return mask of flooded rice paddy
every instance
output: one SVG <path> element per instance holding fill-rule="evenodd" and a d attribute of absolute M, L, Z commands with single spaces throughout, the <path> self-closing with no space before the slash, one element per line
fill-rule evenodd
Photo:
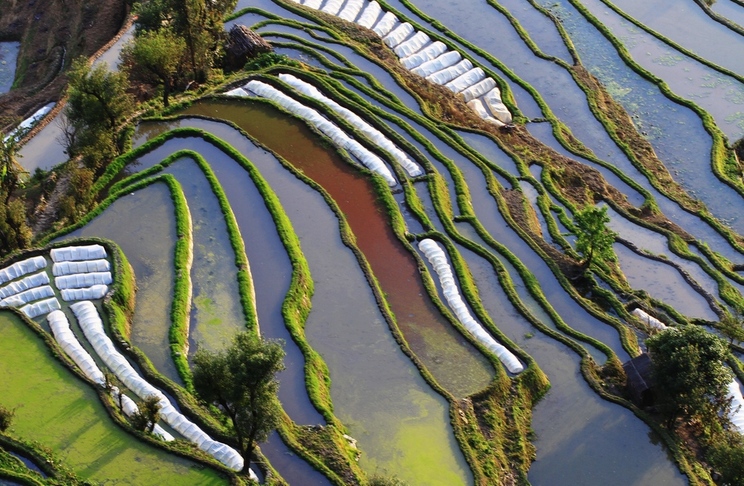
<path fill-rule="evenodd" d="M 280 45 L 276 52 L 297 61 L 322 90 L 334 86 L 333 98 L 347 106 L 366 106 L 363 116 L 370 118 L 426 169 L 427 175 L 411 181 L 398 169 L 401 186 L 384 195 L 345 153 L 268 103 L 209 98 L 179 111 L 177 120 L 139 123 L 132 143 L 135 147 L 175 127 L 194 127 L 218 137 L 252 162 L 277 196 L 298 238 L 315 286 L 303 336 L 328 368 L 333 413 L 358 443 L 362 471 L 398 477 L 413 485 L 473 484 L 478 478 L 454 432 L 453 403 L 487 388 L 503 371 L 445 316 L 425 285 L 427 269 L 411 246 L 432 233 L 450 244 L 463 259 L 464 272 L 477 290 L 475 298 L 511 346 L 533 358 L 552 386 L 531 412 L 537 457 L 525 479 L 536 485 L 678 485 L 686 482 L 658 436 L 628 408 L 600 398 L 581 371 L 581 360 L 624 362 L 638 353 L 635 323 L 621 321 L 615 309 L 598 311 L 559 274 L 550 250 L 571 254 L 572 199 L 556 193 L 542 161 L 498 143 L 492 136 L 444 123 L 403 82 L 348 39 L 332 40 L 322 16 L 310 21 L 278 1 L 240 2 L 235 9 L 260 8 L 228 23 L 264 24 L 257 31 Z M 712 19 L 697 4 L 677 5 L 666 0 L 628 1 L 615 5 L 606 0 L 519 2 L 395 0 L 383 4 L 501 77 L 518 105 L 514 111 L 536 142 L 595 169 L 637 209 L 657 204 L 666 225 L 684 231 L 688 251 L 673 250 L 662 228 L 649 229 L 625 210 L 612 205 L 609 225 L 623 239 L 613 245 L 624 284 L 653 308 L 672 307 L 684 320 L 718 321 L 717 311 L 738 305 L 720 292 L 725 286 L 741 291 L 744 281 L 729 265 L 744 263 L 735 235 L 744 233 L 744 197 L 712 170 L 712 157 L 722 146 L 699 113 L 707 112 L 727 144 L 744 135 L 744 61 L 741 35 Z M 183 148 L 200 153 L 214 172 L 234 217 L 251 269 L 260 333 L 286 342 L 286 370 L 279 375 L 281 405 L 296 425 L 326 425 L 306 390 L 305 358 L 284 324 L 283 307 L 293 268 L 271 213 L 249 173 L 217 146 L 196 135 L 172 140 L 138 158 L 122 175 L 138 173 Z M 167 345 L 174 277 L 175 213 L 167 185 L 158 183 L 121 197 L 85 227 L 63 237 L 100 236 L 118 243 L 134 268 L 138 289 L 131 339 L 164 375 L 179 382 Z M 218 199 L 200 168 L 187 156 L 162 169 L 180 182 L 193 224 L 191 348 L 219 349 L 245 323 L 236 276 L 235 253 Z M 664 187 L 656 183 L 605 124 L 572 71 L 575 56 L 625 110 L 634 129 L 647 140 L 672 177 L 724 225 L 685 210 Z M 331 483 L 275 434 L 262 447 L 270 463 L 291 485 Z M 65 160 L 58 125 L 52 123 L 21 149 L 23 167 L 48 169 Z M 532 234 L 525 232 L 499 198 L 508 192 L 534 217 Z M 738 23 L 744 18 L 738 2 L 718 0 L 711 10 Z M 598 283 L 623 304 L 629 297 L 597 274 Z M 119 46 L 97 61 L 115 67 Z M 607 29 L 604 33 L 582 10 L 589 12 Z M 470 246 L 489 252 L 495 264 Z M 544 214 L 537 199 L 550 202 Z M 274 15 L 287 20 L 262 22 Z M 553 116 L 568 128 L 559 130 Z M 562 235 L 550 235 L 553 224 Z"/>

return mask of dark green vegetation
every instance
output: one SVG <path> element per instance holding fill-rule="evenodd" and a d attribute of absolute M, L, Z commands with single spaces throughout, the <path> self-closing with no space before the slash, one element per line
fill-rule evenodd
<path fill-rule="evenodd" d="M 595 258 L 602 261 L 613 260 L 612 246 L 617 235 L 606 227 L 610 220 L 607 214 L 607 207 L 600 208 L 592 207 L 588 207 L 574 214 L 574 222 L 577 237 L 576 250 L 584 257 L 581 263 L 584 268 L 588 269 Z"/>
<path fill-rule="evenodd" d="M 281 411 L 276 395 L 279 384 L 275 375 L 282 370 L 284 354 L 282 343 L 265 341 L 249 332 L 236 333 L 231 345 L 222 351 L 214 353 L 204 350 L 198 351 L 194 357 L 193 382 L 198 395 L 207 402 L 218 406 L 229 417 L 233 432 L 236 436 L 241 454 L 246 461 L 246 467 L 250 466 L 251 458 L 258 443 L 266 440 L 268 436 L 280 423 Z"/>
<path fill-rule="evenodd" d="M 731 373 L 724 364 L 727 354 L 725 343 L 719 338 L 696 326 L 687 326 L 677 329 L 668 329 L 648 339 L 647 344 L 652 357 L 659 412 L 665 416 L 671 428 L 679 417 L 688 420 L 697 419 L 706 423 L 714 422 L 723 407 L 728 385 L 732 378 Z"/>

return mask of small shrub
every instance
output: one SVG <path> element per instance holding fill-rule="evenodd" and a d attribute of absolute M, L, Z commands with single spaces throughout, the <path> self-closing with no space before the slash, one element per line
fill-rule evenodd
<path fill-rule="evenodd" d="M 391 477 L 387 477 L 378 475 L 374 475 L 370 480 L 368 484 L 370 486 L 408 486 L 406 482 L 400 479 L 395 476 Z"/>
<path fill-rule="evenodd" d="M 1 405 L 0 406 L 0 432 L 5 432 L 10 426 L 14 417 L 15 413 L 15 409 L 9 409 Z"/>

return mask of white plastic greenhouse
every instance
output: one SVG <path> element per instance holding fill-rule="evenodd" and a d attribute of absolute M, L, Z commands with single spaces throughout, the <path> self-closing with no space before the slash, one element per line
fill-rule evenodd
<path fill-rule="evenodd" d="M 447 46 L 440 41 L 436 41 L 419 51 L 407 57 L 401 59 L 400 61 L 403 67 L 410 70 L 419 66 L 422 64 L 439 56 L 447 51 Z"/>
<path fill-rule="evenodd" d="M 352 22 L 356 19 L 362 9 L 365 5 L 365 0 L 348 0 L 344 7 L 343 7 L 339 13 L 339 17 L 347 21 Z"/>
<path fill-rule="evenodd" d="M 35 287 L 13 295 L 6 298 L 0 301 L 0 307 L 20 307 L 28 303 L 55 296 L 54 291 L 51 286 L 47 285 Z"/>
<path fill-rule="evenodd" d="M 223 94 L 227 96 L 244 97 L 249 97 L 248 93 L 244 90 L 239 87 L 228 91 Z"/>
<path fill-rule="evenodd" d="M 47 319 L 52 332 L 55 339 L 63 350 L 77 365 L 89 379 L 102 386 L 106 383 L 103 373 L 89 353 L 85 350 L 72 331 L 66 316 L 61 310 L 56 310 L 51 312 L 47 315 Z"/>
<path fill-rule="evenodd" d="M 307 121 L 332 140 L 338 146 L 349 151 L 355 157 L 359 160 L 369 169 L 385 178 L 389 186 L 393 187 L 397 185 L 397 181 L 389 169 L 379 157 L 351 138 L 335 125 L 320 115 L 317 111 L 305 106 L 277 89 L 263 82 L 252 80 L 245 85 L 245 89 L 254 94 L 272 100 L 291 113 Z"/>
<path fill-rule="evenodd" d="M 358 19 L 356 23 L 361 26 L 369 29 L 376 24 L 382 12 L 382 10 L 378 2 L 372 0 L 362 12 Z"/>
<path fill-rule="evenodd" d="M 491 336 L 472 316 L 460 294 L 453 274 L 444 251 L 433 239 L 420 240 L 419 247 L 431 264 L 438 276 L 446 301 L 464 327 L 480 342 L 488 349 L 494 353 L 511 373 L 519 373 L 523 371 L 524 367 L 515 355 Z"/>
<path fill-rule="evenodd" d="M 505 123 L 511 123 L 512 119 L 512 115 L 511 114 L 501 99 L 499 88 L 494 88 L 483 96 L 484 102 L 494 117 Z"/>
<path fill-rule="evenodd" d="M 7 267 L 0 270 L 0 284 L 4 284 L 6 282 L 14 280 L 20 277 L 39 270 L 46 267 L 47 263 L 46 259 L 42 256 L 36 256 L 15 263 Z"/>
<path fill-rule="evenodd" d="M 651 316 L 640 308 L 637 308 L 630 312 L 633 315 L 653 329 L 662 330 L 667 329 L 667 326 L 657 319 Z"/>
<path fill-rule="evenodd" d="M 413 54 L 419 51 L 431 42 L 430 38 L 426 33 L 419 31 L 412 36 L 395 47 L 394 51 L 397 57 L 403 58 Z"/>
<path fill-rule="evenodd" d="M 376 1 L 354 0 L 327 0 L 321 9 L 322 0 L 301 0 L 304 6 L 330 13 L 350 22 L 354 22 L 363 27 L 371 29 L 393 50 L 404 67 L 436 84 L 445 85 L 455 93 L 463 93 L 464 99 L 480 118 L 500 126 L 512 121 L 511 114 L 502 101 L 494 79 L 488 78 L 480 68 L 473 69 L 473 63 L 461 61 L 461 54 L 456 51 L 448 51 L 447 46 L 439 41 L 432 41 L 424 31 L 418 31 L 408 22 L 402 22 L 391 12 L 384 12 Z M 445 53 L 449 56 L 436 63 L 428 64 L 421 69 L 415 69 L 432 60 Z M 480 98 L 480 103 L 469 103 Z"/>
<path fill-rule="evenodd" d="M 61 294 L 63 301 L 67 302 L 77 300 L 91 300 L 102 299 L 108 291 L 108 285 L 94 285 L 90 287 L 70 289 L 62 289 Z"/>
<path fill-rule="evenodd" d="M 397 26 L 389 33 L 383 37 L 383 42 L 391 48 L 394 48 L 400 44 L 407 39 L 413 34 L 414 30 L 413 26 L 410 23 L 406 22 Z"/>
<path fill-rule="evenodd" d="M 202 450 L 210 454 L 231 469 L 238 471 L 242 469 L 244 464 L 242 457 L 232 448 L 219 442 L 214 441 L 195 424 L 191 422 L 176 409 L 162 392 L 151 385 L 138 374 L 124 356 L 120 354 L 104 331 L 103 325 L 97 310 L 91 301 L 81 301 L 70 306 L 76 317 L 84 334 L 102 360 L 106 365 L 126 387 L 142 399 L 154 396 L 159 398 L 161 418 L 177 432 L 195 444 Z"/>
<path fill-rule="evenodd" d="M 108 285 L 112 283 L 112 279 L 111 272 L 94 272 L 90 273 L 82 273 L 55 277 L 55 284 L 58 289 L 82 288 L 89 287 L 96 285 Z"/>
<path fill-rule="evenodd" d="M 46 272 L 42 271 L 43 272 L 36 273 L 23 278 L 23 279 L 8 283 L 8 284 L 0 288 L 0 300 L 28 289 L 39 286 L 49 284 L 50 280 Z"/>
<path fill-rule="evenodd" d="M 494 123 L 498 126 L 504 126 L 504 123 L 497 119 L 492 116 L 481 99 L 477 98 L 467 102 L 467 105 L 481 118 L 488 122 Z"/>
<path fill-rule="evenodd" d="M 107 255 L 104 247 L 95 243 L 94 245 L 78 246 L 65 247 L 52 249 L 50 252 L 51 257 L 54 262 L 68 261 L 87 260 L 104 259 Z"/>
<path fill-rule="evenodd" d="M 53 264 L 52 272 L 54 276 L 59 276 L 80 273 L 103 272 L 110 271 L 110 265 L 108 261 L 104 259 L 98 259 L 96 260 L 72 261 L 65 261 Z"/>
<path fill-rule="evenodd" d="M 426 76 L 426 79 L 438 85 L 444 85 L 449 82 L 470 71 L 473 67 L 472 62 L 467 59 L 463 59 L 458 63 L 436 72 L 430 75 Z"/>
<path fill-rule="evenodd" d="M 397 162 L 413 177 L 420 175 L 423 173 L 420 167 L 414 162 L 401 150 L 378 130 L 373 127 L 363 119 L 350 110 L 340 105 L 324 95 L 314 86 L 301 80 L 290 74 L 280 74 L 279 78 L 300 92 L 319 101 L 329 107 L 335 112 L 368 137 L 379 146 L 391 154 L 396 162 Z"/>
<path fill-rule="evenodd" d="M 41 315 L 46 314 L 52 311 L 62 309 L 58 301 L 55 297 L 29 304 L 27 304 L 19 309 L 28 317 L 32 319 Z"/>
<path fill-rule="evenodd" d="M 485 78 L 479 82 L 472 85 L 460 93 L 466 103 L 476 98 L 479 98 L 495 88 L 497 83 L 491 78 Z"/>
<path fill-rule="evenodd" d="M 379 36 L 383 38 L 387 35 L 400 23 L 397 17 L 391 12 L 385 12 L 378 22 L 373 26 L 372 30 Z"/>
<path fill-rule="evenodd" d="M 461 61 L 462 57 L 460 53 L 456 51 L 448 51 L 435 58 L 425 62 L 410 70 L 415 74 L 425 77 L 436 72 L 456 64 Z"/>
<path fill-rule="evenodd" d="M 475 67 L 451 81 L 445 84 L 445 87 L 449 89 L 455 93 L 459 93 L 472 86 L 485 78 L 485 73 L 481 68 Z"/>
<path fill-rule="evenodd" d="M 310 8 L 312 8 L 316 10 L 319 10 L 323 2 L 323 0 L 304 0 L 304 5 Z"/>
<path fill-rule="evenodd" d="M 345 0 L 327 0 L 321 8 L 321 11 L 336 16 L 339 12 Z"/>

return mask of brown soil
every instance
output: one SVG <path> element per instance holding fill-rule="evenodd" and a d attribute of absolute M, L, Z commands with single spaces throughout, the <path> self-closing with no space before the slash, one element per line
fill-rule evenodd
<path fill-rule="evenodd" d="M 90 58 L 117 34 L 128 14 L 127 0 L 5 0 L 0 11 L 0 41 L 21 41 L 21 46 L 16 71 L 15 89 L 0 96 L 0 130 L 6 131 L 21 120 L 29 116 L 37 109 L 50 102 L 59 100 L 66 84 L 64 72 L 75 58 L 82 55 Z"/>

